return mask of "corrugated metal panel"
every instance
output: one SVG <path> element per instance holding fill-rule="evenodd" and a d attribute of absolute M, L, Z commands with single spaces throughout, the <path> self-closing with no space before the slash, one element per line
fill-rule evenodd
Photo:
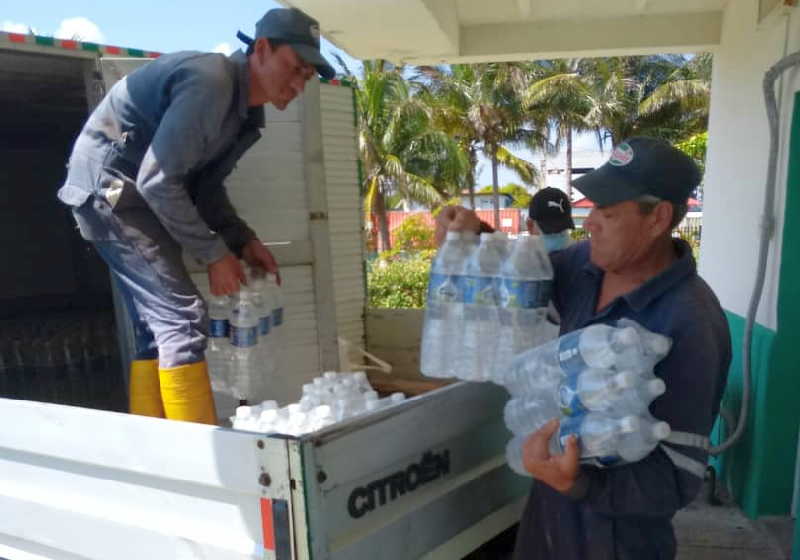
<path fill-rule="evenodd" d="M 363 272 L 363 242 L 361 226 L 361 200 L 358 174 L 356 134 L 352 89 L 345 87 L 322 84 L 321 91 L 323 144 L 325 163 L 325 173 L 337 316 L 339 336 L 360 347 L 365 346 L 364 321 L 363 315 L 366 297 Z M 361 360 L 355 355 L 350 357 L 355 363 Z"/>

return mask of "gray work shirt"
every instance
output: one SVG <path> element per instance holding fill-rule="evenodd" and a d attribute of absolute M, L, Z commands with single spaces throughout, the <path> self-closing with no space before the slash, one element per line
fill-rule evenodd
<path fill-rule="evenodd" d="M 264 127 L 264 106 L 248 107 L 249 79 L 246 55 L 238 51 L 229 57 L 213 53 L 183 52 L 164 55 L 140 68 L 115 84 L 89 118 L 77 139 L 70 158 L 68 176 L 58 195 L 61 201 L 73 207 L 82 235 L 89 240 L 114 240 L 117 236 L 103 212 L 129 205 L 146 206 L 153 212 L 169 234 L 191 255 L 206 264 L 218 260 L 230 251 L 237 253 L 255 234 L 237 215 L 227 196 L 223 181 L 247 149 L 260 138 L 259 129 Z M 92 204 L 95 197 L 102 197 L 110 204 Z"/>
<path fill-rule="evenodd" d="M 652 403 L 650 410 L 656 418 L 668 422 L 673 430 L 708 436 L 718 413 L 731 359 L 731 343 L 727 322 L 719 302 L 709 287 L 698 275 L 690 247 L 684 241 L 674 240 L 677 258 L 668 268 L 633 291 L 617 298 L 599 312 L 595 310 L 603 280 L 603 271 L 591 263 L 589 242 L 583 242 L 551 255 L 555 277 L 554 303 L 561 316 L 561 335 L 597 323 L 611 323 L 622 318 L 633 319 L 648 329 L 672 338 L 672 350 L 655 368 L 654 373 L 665 381 L 667 391 Z M 703 478 L 679 467 L 660 446 L 640 462 L 603 469 L 581 466 L 581 476 L 569 497 L 535 480 L 519 529 L 515 560 L 671 560 L 675 554 L 675 541 L 671 520 L 677 510 L 687 505 L 699 491 Z M 669 449 L 704 465 L 708 454 L 701 449 L 664 443 Z"/>

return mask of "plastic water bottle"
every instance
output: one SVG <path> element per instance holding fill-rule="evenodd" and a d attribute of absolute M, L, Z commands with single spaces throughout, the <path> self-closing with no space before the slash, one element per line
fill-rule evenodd
<path fill-rule="evenodd" d="M 275 351 L 276 347 L 272 331 L 273 311 L 267 292 L 267 276 L 261 268 L 250 268 L 248 275 L 248 286 L 252 294 L 252 300 L 259 318 L 258 341 L 258 351 L 260 358 L 260 367 L 268 374 L 272 374 L 276 369 Z"/>
<path fill-rule="evenodd" d="M 636 382 L 632 385 L 615 394 L 612 402 L 608 409 L 608 414 L 616 416 L 633 415 L 639 415 L 646 414 L 652 401 L 656 399 L 666 391 L 666 386 L 663 380 L 650 374 L 646 376 L 638 376 Z"/>
<path fill-rule="evenodd" d="M 557 358 L 562 369 L 568 374 L 578 373 L 584 368 L 597 368 L 606 369 L 624 367 L 628 369 L 641 360 L 643 353 L 640 336 L 635 328 L 631 327 L 618 328 L 605 324 L 594 324 L 565 335 L 558 339 Z"/>
<path fill-rule="evenodd" d="M 637 430 L 628 432 L 621 434 L 618 445 L 618 454 L 621 459 L 628 462 L 635 462 L 641 460 L 651 452 L 661 441 L 669 436 L 671 432 L 669 424 L 663 421 L 659 421 L 648 414 L 639 418 L 639 426 Z"/>
<path fill-rule="evenodd" d="M 629 364 L 625 363 L 623 359 L 620 363 L 621 368 L 628 367 L 642 371 L 651 370 L 657 362 L 664 358 L 668 353 L 671 347 L 671 339 L 661 334 L 650 331 L 638 323 L 630 319 L 624 318 L 617 321 L 617 328 L 625 328 L 629 327 L 635 329 L 640 338 L 640 348 L 641 354 L 633 357 L 636 362 Z"/>
<path fill-rule="evenodd" d="M 500 325 L 498 341 L 498 355 L 496 361 L 496 372 L 501 373 L 507 367 L 514 355 L 537 345 L 540 336 L 538 326 L 545 320 L 547 306 L 551 298 L 552 282 L 552 271 L 547 260 L 542 258 L 538 253 L 544 250 L 538 237 L 525 237 L 517 239 L 501 269 L 502 281 L 499 292 L 500 310 Z M 546 261 L 548 264 L 546 269 L 541 268 Z"/>
<path fill-rule="evenodd" d="M 457 369 L 460 362 L 458 358 L 462 339 L 460 335 L 463 321 L 463 286 L 462 275 L 464 267 L 464 249 L 459 232 L 448 231 L 445 242 L 439 250 L 432 264 L 429 282 L 427 304 L 421 351 L 421 371 L 426 375 L 434 377 L 449 377 L 458 375 Z"/>
<path fill-rule="evenodd" d="M 591 411 L 605 411 L 617 405 L 621 394 L 628 389 L 634 389 L 640 377 L 633 371 L 620 372 L 604 369 L 588 368 L 576 373 L 567 374 L 558 388 L 557 399 L 563 415 L 570 416 Z"/>
<path fill-rule="evenodd" d="M 258 340 L 259 310 L 254 301 L 253 292 L 247 287 L 243 285 L 232 308 L 230 320 L 231 362 L 231 376 L 234 396 L 242 402 L 252 398 L 256 387 L 259 369 Z"/>
<path fill-rule="evenodd" d="M 504 417 L 505 423 L 509 430 L 516 435 L 528 435 L 538 430 L 552 419 L 560 416 L 559 410 L 554 400 L 542 396 L 538 397 L 527 397 L 513 398 L 508 401 L 504 409 Z"/>
<path fill-rule="evenodd" d="M 543 353 L 546 358 L 550 354 L 541 350 L 542 347 L 535 347 L 514 357 L 511 362 L 504 370 L 496 369 L 493 378 L 495 382 L 504 386 L 513 395 L 518 396 L 540 394 L 553 395 L 555 388 L 559 386 L 564 375 L 563 371 L 557 366 L 555 361 L 542 359 Z"/>
<path fill-rule="evenodd" d="M 230 329 L 231 299 L 227 296 L 212 296 L 208 299 L 209 321 L 209 335 L 207 349 L 207 360 L 211 378 L 212 388 L 218 391 L 229 392 L 231 389 L 230 358 L 231 360 Z"/>
<path fill-rule="evenodd" d="M 506 444 L 506 459 L 508 464 L 512 471 L 522 476 L 531 477 L 532 475 L 524 469 L 522 454 L 523 446 L 526 436 L 516 435 Z"/>
<path fill-rule="evenodd" d="M 462 378 L 480 381 L 487 380 L 490 376 L 490 369 L 494 361 L 493 344 L 486 344 L 497 336 L 499 322 L 497 314 L 498 304 L 497 284 L 503 257 L 492 233 L 483 233 L 480 237 L 480 243 L 472 253 L 466 265 L 464 308 L 465 318 L 463 328 L 463 360 L 460 368 Z"/>
<path fill-rule="evenodd" d="M 639 430 L 641 423 L 637 416 L 627 416 L 620 418 L 612 418 L 602 413 L 590 412 L 590 413 L 569 417 L 562 417 L 558 433 L 554 435 L 550 443 L 551 453 L 563 453 L 569 436 L 577 435 L 580 449 L 580 456 L 582 460 L 590 459 L 605 465 L 612 464 L 620 460 L 619 448 L 622 434 L 631 434 Z"/>

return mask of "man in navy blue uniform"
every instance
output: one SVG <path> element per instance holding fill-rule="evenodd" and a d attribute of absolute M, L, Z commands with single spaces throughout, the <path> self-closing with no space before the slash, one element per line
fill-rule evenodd
<path fill-rule="evenodd" d="M 692 160 L 662 140 L 635 136 L 617 146 L 606 164 L 573 182 L 596 206 L 583 224 L 591 236 L 590 240 L 551 254 L 554 271 L 554 303 L 562 318 L 561 335 L 597 323 L 611 323 L 626 317 L 673 339 L 670 353 L 655 368 L 655 374 L 666 382 L 667 392 L 652 403 L 650 410 L 655 417 L 669 423 L 674 434 L 641 461 L 602 469 L 580 464 L 577 440 L 568 440 L 564 455 L 550 455 L 547 443 L 558 427 L 556 419 L 527 438 L 523 450 L 523 463 L 535 480 L 519 527 L 514 560 L 667 560 L 675 558 L 676 546 L 671 517 L 694 498 L 701 488 L 708 452 L 708 436 L 718 412 L 731 358 L 730 334 L 721 306 L 708 285 L 698 276 L 690 245 L 670 234 L 686 214 L 689 194 L 700 182 L 700 173 Z M 456 207 L 440 214 L 439 229 L 476 229 L 480 226 L 475 214 Z"/>

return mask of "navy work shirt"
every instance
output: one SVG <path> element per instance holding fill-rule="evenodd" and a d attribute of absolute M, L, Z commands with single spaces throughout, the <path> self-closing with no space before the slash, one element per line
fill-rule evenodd
<path fill-rule="evenodd" d="M 671 352 L 655 367 L 655 374 L 666 382 L 666 392 L 652 403 L 650 410 L 656 418 L 668 422 L 673 430 L 708 436 L 718 412 L 731 358 L 730 333 L 721 306 L 710 288 L 698 275 L 689 244 L 674 239 L 677 258 L 670 267 L 635 290 L 619 297 L 599 312 L 595 312 L 604 272 L 590 262 L 590 242 L 583 242 L 551 255 L 555 279 L 554 303 L 561 316 L 561 335 L 597 323 L 610 323 L 622 318 L 635 320 L 649 330 L 672 338 Z M 644 459 L 636 463 L 603 469 L 582 465 L 580 475 L 569 496 L 559 493 L 540 481 L 535 481 L 519 527 L 514 560 L 671 560 L 675 557 L 676 545 L 671 520 L 677 510 L 687 505 L 697 494 L 702 484 L 702 470 L 708 454 L 700 448 L 664 443 Z"/>

